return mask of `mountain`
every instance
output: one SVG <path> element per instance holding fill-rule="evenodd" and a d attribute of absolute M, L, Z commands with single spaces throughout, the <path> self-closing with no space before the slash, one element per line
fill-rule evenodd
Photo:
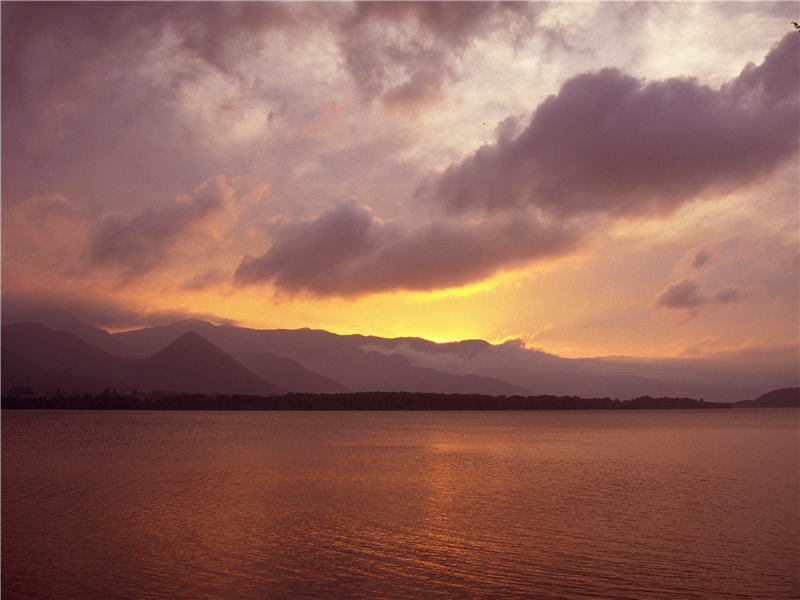
<path fill-rule="evenodd" d="M 187 332 L 160 351 L 148 358 L 135 361 L 132 367 L 122 376 L 131 384 L 145 390 L 173 391 L 185 393 L 210 393 L 269 395 L 284 393 L 284 389 L 263 380 L 248 370 L 227 354 L 196 333 Z"/>
<path fill-rule="evenodd" d="M 133 361 L 104 352 L 72 333 L 52 330 L 39 323 L 27 322 L 2 326 L 2 388 L 5 392 L 14 386 L 28 386 L 38 388 L 62 388 L 62 391 L 77 390 L 91 392 L 101 391 L 107 387 L 113 387 L 121 372 L 130 367 Z"/>
<path fill-rule="evenodd" d="M 110 387 L 106 381 L 83 375 L 61 371 L 50 370 L 31 364 L 23 359 L 18 353 L 5 349 L 2 354 L 2 394 L 29 396 L 37 392 L 42 392 L 51 395 L 62 392 L 66 395 L 78 392 L 83 393 L 87 392 L 97 394 Z"/>
<path fill-rule="evenodd" d="M 468 373 L 502 379 L 531 390 L 535 395 L 544 394 L 589 397 L 634 398 L 640 396 L 663 397 L 690 397 L 722 402 L 746 398 L 764 388 L 745 382 L 748 376 L 736 373 L 737 367 L 727 365 L 725 360 L 713 365 L 706 361 L 699 370 L 696 363 L 689 361 L 632 359 L 623 357 L 567 359 L 526 347 L 517 339 L 494 345 L 481 340 L 468 340 L 444 343 L 437 343 L 417 338 L 370 338 L 369 350 L 406 356 L 413 364 L 460 374 Z M 782 381 L 780 375 L 776 374 L 772 381 Z"/>
<path fill-rule="evenodd" d="M 478 339 L 439 344 L 419 338 L 385 338 L 355 334 L 341 335 L 319 330 L 260 330 L 189 320 L 112 335 L 66 318 L 63 322 L 85 342 L 98 338 L 117 348 L 112 362 L 128 359 L 130 366 L 161 352 L 187 332 L 196 333 L 263 383 L 290 391 L 318 393 L 390 391 L 512 395 L 541 395 L 619 398 L 652 397 L 689 397 L 714 402 L 735 402 L 755 397 L 765 390 L 800 386 L 798 347 L 793 345 L 749 349 L 706 356 L 665 359 L 618 357 L 568 359 L 524 346 L 518 339 L 494 345 Z M 123 380 L 117 367 L 94 368 L 109 361 L 107 355 L 85 360 L 81 369 L 69 364 L 87 352 L 85 348 L 61 353 L 66 357 L 40 363 L 30 357 L 37 344 L 25 354 L 7 344 L 4 333 L 3 390 L 8 389 L 7 381 L 55 381 L 68 375 L 78 390 L 77 376 L 91 379 L 82 385 L 138 386 L 131 366 Z M 167 382 L 162 376 L 148 386 Z"/>
<path fill-rule="evenodd" d="M 169 391 L 188 393 L 208 393 L 271 395 L 286 392 L 283 388 L 263 380 L 248 370 L 227 354 L 197 334 L 189 331 L 158 352 L 146 358 L 137 359 L 115 356 L 97 348 L 73 333 L 52 330 L 39 323 L 26 322 L 2 326 L 2 392 L 7 393 L 13 388 L 24 388 L 53 393 L 60 390 L 62 394 L 81 393 L 99 393 L 106 389 L 119 389 L 120 393 L 135 389 L 142 392 Z"/>
<path fill-rule="evenodd" d="M 800 408 L 800 388 L 796 387 L 794 388 L 785 388 L 774 390 L 764 394 L 753 400 L 748 400 L 737 402 L 732 405 L 736 408 Z"/>
<path fill-rule="evenodd" d="M 104 330 L 90 325 L 74 317 L 59 309 L 38 307 L 25 308 L 15 305 L 8 307 L 3 304 L 2 321 L 3 325 L 31 322 L 39 323 L 52 330 L 71 332 L 95 347 L 107 353 L 118 356 L 126 356 L 129 352 L 120 341 Z"/>
<path fill-rule="evenodd" d="M 295 361 L 288 358 L 264 352 L 249 355 L 241 364 L 263 379 L 271 382 L 284 389 L 296 392 L 329 394 L 349 392 L 348 388 L 331 378 L 319 375 L 307 369 Z"/>
<path fill-rule="evenodd" d="M 139 359 L 149 357 L 163 349 L 182 335 L 188 332 L 193 332 L 200 335 L 229 354 L 233 355 L 228 344 L 221 343 L 217 334 L 219 327 L 205 321 L 193 319 L 188 319 L 169 324 L 115 333 L 110 335 L 125 349 L 125 356 Z M 254 350 L 246 354 L 251 354 Z"/>
<path fill-rule="evenodd" d="M 187 320 L 168 325 L 114 334 L 136 357 L 145 354 L 189 331 L 198 333 L 241 362 L 251 364 L 253 354 L 266 353 L 286 358 L 319 376 L 324 377 L 353 392 L 390 391 L 452 393 L 476 393 L 492 395 L 528 395 L 529 389 L 495 377 L 472 374 L 456 374 L 412 364 L 411 360 L 401 354 L 370 350 L 382 339 L 359 335 L 338 335 L 324 331 L 307 329 L 291 330 L 259 330 L 212 324 L 203 321 Z"/>

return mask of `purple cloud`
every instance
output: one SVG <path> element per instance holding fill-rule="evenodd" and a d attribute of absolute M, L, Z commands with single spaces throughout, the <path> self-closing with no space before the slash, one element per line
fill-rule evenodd
<path fill-rule="evenodd" d="M 28 320 L 39 321 L 47 324 L 51 321 L 43 317 L 50 315 L 67 315 L 94 326 L 110 330 L 123 330 L 168 324 L 179 320 L 196 319 L 227 325 L 239 325 L 238 321 L 207 312 L 178 307 L 166 310 L 155 311 L 133 304 L 127 304 L 100 297 L 90 289 L 81 294 L 53 291 L 48 297 L 41 293 L 17 292 L 4 292 L 2 296 L 2 324 Z M 51 324 L 47 326 L 59 328 Z"/>
<path fill-rule="evenodd" d="M 184 231 L 223 211 L 231 198 L 232 192 L 222 175 L 208 180 L 196 188 L 192 196 L 163 208 L 150 208 L 135 216 L 114 216 L 106 218 L 97 229 L 90 242 L 90 255 L 93 262 L 98 265 L 114 264 L 125 267 L 131 275 L 143 274 L 153 269 L 163 258 L 169 247 L 178 240 Z"/>
<path fill-rule="evenodd" d="M 274 245 L 261 257 L 246 257 L 235 272 L 235 281 L 240 285 L 250 285 L 273 281 L 276 287 L 293 294 L 303 290 L 319 296 L 332 295 L 350 297 L 393 290 L 432 290 L 458 286 L 485 279 L 505 267 L 517 266 L 535 260 L 562 255 L 575 249 L 581 239 L 580 231 L 573 226 L 519 218 L 487 221 L 475 224 L 455 220 L 435 222 L 415 228 L 380 221 L 365 207 L 352 203 L 338 205 L 314 219 L 285 224 L 278 232 Z"/>
<path fill-rule="evenodd" d="M 195 291 L 200 291 L 216 287 L 229 281 L 231 276 L 229 271 L 219 268 L 212 268 L 197 274 L 189 278 L 180 285 L 180 290 Z"/>
<path fill-rule="evenodd" d="M 404 110 L 413 114 L 426 105 L 434 102 L 439 99 L 441 95 L 442 79 L 441 75 L 435 72 L 420 70 L 413 74 L 408 81 L 386 91 L 382 98 L 383 106 L 389 110 L 397 109 Z"/>
<path fill-rule="evenodd" d="M 406 100 L 418 107 L 419 93 L 423 90 L 429 100 L 431 91 L 437 92 L 446 78 L 454 79 L 459 53 L 474 40 L 495 31 L 501 32 L 513 39 L 529 34 L 535 26 L 542 8 L 533 3 L 499 2 L 356 2 L 352 15 L 339 23 L 337 32 L 346 67 L 364 98 L 370 100 L 379 97 L 389 107 L 398 108 L 400 103 Z M 390 71 L 399 69 L 407 78 L 404 82 L 390 87 Z"/>
<path fill-rule="evenodd" d="M 691 262 L 691 266 L 696 269 L 700 269 L 707 265 L 712 258 L 714 258 L 714 254 L 708 247 L 702 247 L 697 250 Z"/>
<path fill-rule="evenodd" d="M 739 288 L 731 287 L 727 287 L 714 292 L 711 297 L 712 301 L 719 304 L 730 304 L 739 302 L 743 296 L 742 292 Z"/>
<path fill-rule="evenodd" d="M 681 281 L 671 284 L 656 296 L 653 302 L 655 306 L 660 307 L 674 309 L 697 309 L 703 306 L 709 299 L 699 294 L 701 287 L 700 283 L 693 279 L 683 279 Z"/>
<path fill-rule="evenodd" d="M 452 213 L 478 209 L 497 211 L 533 205 L 559 216 L 595 212 L 618 216 L 667 214 L 708 188 L 729 189 L 755 181 L 798 152 L 800 75 L 799 49 L 800 37 L 790 34 L 774 47 L 760 66 L 748 65 L 739 76 L 717 91 L 686 77 L 648 83 L 612 69 L 579 75 L 566 82 L 557 95 L 549 97 L 537 108 L 527 128 L 515 137 L 503 137 L 432 177 L 418 189 L 417 196 L 434 203 L 443 203 Z"/>
<path fill-rule="evenodd" d="M 654 298 L 652 305 L 657 308 L 699 310 L 710 304 L 734 304 L 743 300 L 747 294 L 737 287 L 729 286 L 716 291 L 709 296 L 701 294 L 701 283 L 689 277 L 668 286 Z"/>

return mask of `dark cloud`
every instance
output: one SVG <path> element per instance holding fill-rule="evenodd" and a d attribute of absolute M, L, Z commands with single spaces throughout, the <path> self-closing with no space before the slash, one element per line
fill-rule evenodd
<path fill-rule="evenodd" d="M 330 295 L 349 297 L 394 290 L 432 290 L 460 286 L 485 279 L 503 268 L 517 266 L 535 260 L 562 255 L 576 248 L 581 238 L 580 231 L 572 226 L 548 223 L 532 218 L 493 220 L 477 223 L 455 220 L 435 222 L 415 228 L 395 223 L 385 223 L 375 218 L 367 208 L 353 203 L 338 205 L 313 220 L 288 223 L 279 230 L 274 245 L 262 257 L 245 257 L 235 274 L 235 281 L 242 286 L 272 281 L 278 289 L 291 293 L 306 291 L 319 296 Z"/>
<path fill-rule="evenodd" d="M 422 81 L 429 90 L 434 83 L 436 91 L 445 79 L 456 77 L 459 54 L 476 39 L 498 31 L 512 43 L 532 32 L 541 9 L 536 3 L 443 1 L 439 2 L 356 2 L 351 17 L 340 22 L 337 32 L 346 67 L 365 99 L 370 100 L 383 96 L 382 100 L 395 109 L 402 100 L 418 101 L 419 96 L 409 92 L 420 89 Z M 405 78 L 399 83 L 391 84 L 392 74 L 399 69 Z"/>
<path fill-rule="evenodd" d="M 3 125 L 2 148 L 4 205 L 53 189 L 100 206 L 108 201 L 96 191 L 106 186 L 131 192 L 118 200 L 129 205 L 137 203 L 137 197 L 149 197 L 153 202 L 161 189 L 187 187 L 224 168 L 209 168 L 197 137 L 181 117 L 175 98 L 179 82 L 197 76 L 199 61 L 174 62 L 187 65 L 179 70 L 155 61 L 149 54 L 162 46 L 164 39 L 208 30 L 201 21 L 193 20 L 190 15 L 210 9 L 223 3 L 52 2 L 21 2 L 2 4 L 2 103 Z M 175 44 L 192 45 L 184 38 Z M 176 52 L 169 59 L 182 59 Z"/>
<path fill-rule="evenodd" d="M 425 2 L 405 1 L 397 2 L 355 2 L 355 13 L 348 25 L 357 28 L 362 25 L 377 22 L 384 22 L 394 24 L 411 23 L 417 25 L 420 30 L 426 31 L 450 45 L 457 46 L 467 43 L 471 37 L 497 26 L 499 22 L 505 23 L 505 17 L 511 14 L 518 16 L 527 10 L 518 3 L 510 2 L 434 1 Z"/>
<path fill-rule="evenodd" d="M 696 252 L 691 262 L 691 266 L 696 269 L 699 269 L 707 265 L 712 258 L 714 257 L 714 253 L 710 249 L 706 247 L 700 247 Z"/>
<path fill-rule="evenodd" d="M 711 299 L 714 302 L 720 304 L 730 304 L 739 302 L 743 296 L 742 292 L 739 288 L 727 287 L 716 291 L 712 294 Z"/>
<path fill-rule="evenodd" d="M 454 212 L 479 209 L 496 212 L 530 204 L 560 215 L 600 212 L 617 216 L 667 214 L 708 188 L 728 189 L 754 181 L 797 153 L 800 132 L 798 103 L 800 68 L 798 57 L 799 36 L 790 34 L 774 47 L 760 66 L 748 65 L 738 77 L 717 91 L 686 77 L 648 83 L 612 69 L 580 75 L 568 80 L 557 95 L 550 97 L 537 108 L 527 128 L 515 137 L 504 137 L 426 181 L 416 192 L 421 199 L 441 203 Z"/>
<path fill-rule="evenodd" d="M 701 284 L 693 279 L 687 278 L 669 285 L 654 298 L 652 305 L 658 308 L 698 310 L 710 304 L 733 304 L 742 301 L 748 294 L 739 288 L 731 286 L 719 289 L 709 296 L 701 294 Z"/>
<path fill-rule="evenodd" d="M 422 70 L 413 74 L 409 80 L 387 91 L 382 98 L 383 106 L 388 110 L 399 110 L 409 112 L 413 114 L 426 105 L 433 103 L 441 97 L 442 77 L 435 72 Z"/>
<path fill-rule="evenodd" d="M 126 50 L 142 50 L 141 44 L 152 40 L 169 30 L 179 37 L 183 46 L 192 53 L 224 69 L 230 58 L 235 57 L 238 40 L 262 31 L 290 28 L 315 19 L 325 14 L 324 4 L 304 3 L 299 7 L 283 2 L 54 2 L 4 3 L 2 7 L 2 51 L 3 81 L 7 78 L 17 86 L 9 92 L 19 94 L 21 87 L 33 77 L 64 78 L 83 66 L 81 62 L 101 54 Z M 61 68 L 34 74 L 25 71 L 26 63 L 40 50 L 47 47 L 61 51 L 50 56 Z"/>
<path fill-rule="evenodd" d="M 321 26 L 330 28 L 339 41 L 345 65 L 362 91 L 372 99 L 386 88 L 390 69 L 397 66 L 405 70 L 410 82 L 421 71 L 444 72 L 452 68 L 456 55 L 476 38 L 498 30 L 511 40 L 520 39 L 530 32 L 542 8 L 532 2 L 366 2 L 344 3 L 316 2 L 123 2 L 53 2 L 3 3 L 3 78 L 15 84 L 12 93 L 20 92 L 29 80 L 25 64 L 35 43 L 41 42 L 57 30 L 53 46 L 60 50 L 59 62 L 64 66 L 47 75 L 67 80 L 75 70 L 82 68 L 81 60 L 123 49 L 140 49 L 167 31 L 179 38 L 182 48 L 226 73 L 236 71 L 236 62 L 251 41 L 264 32 Z"/>
<path fill-rule="evenodd" d="M 220 268 L 213 268 L 202 272 L 186 280 L 179 288 L 183 290 L 194 291 L 200 291 L 215 287 L 230 281 L 230 272 Z"/>
<path fill-rule="evenodd" d="M 131 276 L 151 271 L 164 257 L 166 251 L 188 229 L 225 210 L 232 193 L 223 176 L 216 176 L 198 186 L 191 197 L 184 198 L 166 207 L 151 208 L 135 216 L 114 216 L 104 219 L 90 240 L 90 256 L 94 263 L 99 265 L 110 264 L 123 266 Z"/>
<path fill-rule="evenodd" d="M 707 298 L 700 294 L 701 286 L 699 282 L 693 279 L 683 279 L 681 281 L 671 284 L 656 296 L 654 300 L 654 306 L 675 309 L 696 309 L 701 307 L 707 302 Z"/>
<path fill-rule="evenodd" d="M 216 324 L 239 325 L 237 321 L 206 312 L 196 311 L 179 307 L 169 310 L 153 311 L 123 303 L 98 298 L 96 294 L 77 295 L 73 293 L 63 294 L 48 289 L 48 293 L 2 292 L 2 322 L 6 324 L 28 320 L 44 321 L 43 316 L 65 314 L 91 325 L 108 330 L 124 330 L 168 324 L 185 319 L 196 319 L 205 320 Z"/>

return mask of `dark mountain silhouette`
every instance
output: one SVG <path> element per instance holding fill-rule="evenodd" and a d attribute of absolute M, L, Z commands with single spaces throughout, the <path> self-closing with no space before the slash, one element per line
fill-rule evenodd
<path fill-rule="evenodd" d="M 195 330 L 241 362 L 253 353 L 266 352 L 291 359 L 313 372 L 333 379 L 354 391 L 462 391 L 467 382 L 452 376 L 478 376 L 484 393 L 504 394 L 522 393 L 630 398 L 640 396 L 665 397 L 692 397 L 719 402 L 731 402 L 755 397 L 763 389 L 797 385 L 796 348 L 776 349 L 768 359 L 760 362 L 725 355 L 715 359 L 637 359 L 622 357 L 567 359 L 526 347 L 514 340 L 495 346 L 479 339 L 440 344 L 419 338 L 384 338 L 360 335 L 339 335 L 320 330 L 256 330 L 196 321 L 181 321 L 170 325 L 114 334 L 136 357 L 152 353 L 185 331 Z M 491 387 L 490 381 L 501 382 L 505 386 Z M 451 376 L 436 380 L 434 373 Z M 508 392 L 508 384 L 522 391 Z"/>
<path fill-rule="evenodd" d="M 110 387 L 108 382 L 91 377 L 62 371 L 53 371 L 31 364 L 22 358 L 17 352 L 4 349 L 2 353 L 2 393 L 14 395 L 32 395 L 37 392 L 53 395 L 59 393 L 70 394 L 76 392 L 97 394 Z M 25 389 L 24 393 L 20 394 L 19 389 Z"/>
<path fill-rule="evenodd" d="M 93 392 L 112 386 L 122 372 L 133 364 L 132 360 L 112 355 L 97 348 L 70 332 L 52 330 L 39 323 L 27 322 L 2 326 L 2 389 L 7 390 L 13 386 L 26 386 L 71 389 Z"/>
<path fill-rule="evenodd" d="M 258 377 L 221 350 L 194 332 L 186 333 L 153 356 L 139 360 L 111 355 L 93 346 L 73 333 L 49 329 L 42 324 L 27 322 L 2 326 L 2 392 L 7 393 L 13 388 L 24 387 L 47 393 L 98 393 L 108 389 L 119 389 L 120 393 L 134 388 L 141 392 L 164 391 L 195 393 L 210 393 L 270 395 L 287 391 Z"/>
<path fill-rule="evenodd" d="M 755 390 L 743 385 L 732 385 L 727 382 L 731 379 L 728 373 L 715 374 L 709 369 L 706 375 L 713 374 L 717 381 L 703 381 L 703 373 L 694 374 L 690 364 L 619 358 L 592 358 L 566 359 L 539 350 L 526 348 L 516 339 L 495 346 L 479 339 L 442 343 L 437 343 L 417 338 L 370 338 L 370 347 L 375 351 L 402 354 L 414 358 L 418 363 L 457 373 L 469 372 L 478 375 L 495 377 L 521 386 L 538 394 L 573 395 L 584 397 L 600 396 L 605 397 L 630 398 L 646 395 L 657 397 L 697 397 L 722 402 L 749 396 Z"/>
<path fill-rule="evenodd" d="M 194 319 L 186 319 L 167 325 L 157 326 L 112 334 L 113 338 L 118 341 L 128 354 L 125 355 L 134 358 L 146 358 L 158 352 L 187 332 L 197 333 L 226 352 L 234 356 L 227 344 L 221 343 L 217 334 L 219 327 L 208 322 Z M 246 356 L 259 350 L 255 350 L 245 353 Z M 238 361 L 242 355 L 236 355 Z"/>
<path fill-rule="evenodd" d="M 3 305 L 2 320 L 3 325 L 27 322 L 33 322 L 41 324 L 52 330 L 71 332 L 90 344 L 103 351 L 116 356 L 127 356 L 129 352 L 120 341 L 104 330 L 90 325 L 74 317 L 59 309 L 37 307 L 23 308 L 13 304 L 9 310 Z"/>
<path fill-rule="evenodd" d="M 147 390 L 156 390 L 211 394 L 215 393 L 269 395 L 282 393 L 286 390 L 265 381 L 248 370 L 223 351 L 195 332 L 187 332 L 159 352 L 148 358 L 137 361 L 122 377 L 132 384 Z"/>
<path fill-rule="evenodd" d="M 144 359 L 160 352 L 186 332 L 195 332 L 266 382 L 289 391 L 314 393 L 392 391 L 452 393 L 476 393 L 494 395 L 545 395 L 618 398 L 651 397 L 692 397 L 717 402 L 733 402 L 753 398 L 763 391 L 800 385 L 796 346 L 777 347 L 768 351 L 743 352 L 702 358 L 646 359 L 619 357 L 567 359 L 526 347 L 516 340 L 494 345 L 478 339 L 439 344 L 419 338 L 384 338 L 360 335 L 340 335 L 320 330 L 259 330 L 191 320 L 110 335 L 74 320 L 62 319 L 63 324 L 86 341 L 109 338 L 121 353 L 114 358 Z M 94 369 L 67 370 L 63 361 L 50 361 L 46 366 L 38 365 L 37 376 L 68 373 L 108 381 Z M 21 353 L 8 364 L 29 360 Z M 27 363 L 29 382 L 33 363 Z M 4 364 L 4 373 L 14 371 Z"/>
<path fill-rule="evenodd" d="M 269 381 L 282 388 L 295 392 L 328 394 L 350 392 L 347 388 L 333 379 L 319 375 L 307 369 L 295 361 L 288 358 L 268 353 L 260 352 L 249 356 L 241 363 L 252 372 L 263 379 Z"/>
<path fill-rule="evenodd" d="M 170 325 L 114 334 L 136 355 L 146 354 L 189 330 L 202 335 L 241 362 L 247 362 L 252 355 L 265 352 L 290 359 L 317 374 L 337 382 L 345 388 L 355 392 L 378 391 L 434 392 L 441 393 L 477 393 L 495 395 L 529 394 L 525 387 L 509 383 L 498 378 L 468 374 L 455 374 L 424 367 L 414 366 L 408 358 L 400 354 L 388 354 L 369 350 L 370 345 L 376 344 L 381 338 L 358 335 L 338 335 L 324 331 L 307 329 L 293 330 L 256 330 L 223 325 L 217 326 L 203 321 L 185 320 Z"/>
<path fill-rule="evenodd" d="M 753 400 L 748 400 L 737 402 L 732 405 L 736 408 L 800 408 L 800 388 L 795 387 L 793 388 L 784 388 L 771 391 L 764 394 Z"/>

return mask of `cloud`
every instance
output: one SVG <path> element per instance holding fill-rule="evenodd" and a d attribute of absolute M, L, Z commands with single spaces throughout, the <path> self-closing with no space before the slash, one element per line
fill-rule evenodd
<path fill-rule="evenodd" d="M 165 207 L 150 208 L 135 216 L 114 216 L 106 218 L 95 231 L 90 242 L 90 256 L 95 265 L 113 264 L 125 267 L 130 275 L 140 275 L 153 269 L 163 260 L 170 247 L 177 242 L 186 231 L 201 224 L 212 216 L 223 212 L 232 200 L 233 190 L 228 184 L 224 176 L 217 176 L 209 179 L 196 188 L 192 196 L 180 198 L 174 203 Z"/>
<path fill-rule="evenodd" d="M 369 101 L 380 97 L 388 108 L 397 109 L 405 100 L 419 108 L 420 91 L 424 89 L 426 99 L 431 100 L 445 79 L 456 79 L 460 53 L 477 38 L 483 38 L 497 31 L 514 43 L 533 31 L 541 8 L 534 3 L 494 2 L 445 2 L 355 2 L 353 14 L 339 23 L 337 33 L 346 68 L 364 99 Z"/>
<path fill-rule="evenodd" d="M 422 108 L 439 100 L 442 96 L 442 76 L 434 72 L 421 70 L 413 74 L 409 80 L 387 91 L 382 98 L 383 107 L 389 111 L 396 110 L 414 115 Z"/>
<path fill-rule="evenodd" d="M 325 11 L 307 9 L 283 2 L 169 3 L 152 4 L 136 2 L 114 3 L 40 3 L 18 3 L 3 6 L 3 76 L 13 78 L 13 83 L 20 84 L 29 81 L 32 74 L 25 72 L 25 62 L 37 44 L 52 43 L 59 47 L 64 56 L 51 56 L 68 68 L 67 74 L 54 71 L 47 77 L 63 79 L 81 68 L 81 64 L 70 64 L 76 58 L 85 58 L 123 49 L 136 50 L 139 43 L 159 37 L 167 28 L 180 37 L 182 45 L 190 52 L 223 69 L 235 56 L 239 38 L 270 30 L 287 29 L 313 20 Z M 50 32 L 57 30 L 60 34 L 55 38 Z"/>
<path fill-rule="evenodd" d="M 702 307 L 709 299 L 699 294 L 701 287 L 700 283 L 693 279 L 683 279 L 681 281 L 671 284 L 656 296 L 654 300 L 654 306 L 673 309 L 696 309 Z"/>
<path fill-rule="evenodd" d="M 714 257 L 714 252 L 705 246 L 698 249 L 694 255 L 691 261 L 691 266 L 696 269 L 700 269 L 707 265 Z"/>
<path fill-rule="evenodd" d="M 516 137 L 501 137 L 496 143 L 483 146 L 472 155 L 429 178 L 417 191 L 417 197 L 432 203 L 441 203 L 454 213 L 474 210 L 501 211 L 531 205 L 560 216 L 600 213 L 616 216 L 667 215 L 708 188 L 724 190 L 751 183 L 797 153 L 800 133 L 798 99 L 800 93 L 798 52 L 799 36 L 790 34 L 772 49 L 760 66 L 748 65 L 739 76 L 717 91 L 688 78 L 674 78 L 648 83 L 613 69 L 579 75 L 565 82 L 558 94 L 548 98 L 536 109 L 527 127 Z"/>
<path fill-rule="evenodd" d="M 181 284 L 180 289 L 190 291 L 200 291 L 215 287 L 230 281 L 231 274 L 227 270 L 219 268 L 213 268 L 202 272 L 188 279 Z"/>
<path fill-rule="evenodd" d="M 435 221 L 422 226 L 412 227 L 398 222 L 386 223 L 374 217 L 368 208 L 354 203 L 345 203 L 336 206 L 313 219 L 286 223 L 281 227 L 271 248 L 259 257 L 246 257 L 235 272 L 235 282 L 240 285 L 253 285 L 272 281 L 277 288 L 292 294 L 302 291 L 321 296 L 331 295 L 350 297 L 399 289 L 421 291 L 461 286 L 488 278 L 500 270 L 522 265 L 532 261 L 564 255 L 577 247 L 582 237 L 579 229 L 575 226 L 546 222 L 533 217 L 472 222 L 456 220 Z"/>
<path fill-rule="evenodd" d="M 83 269 L 82 251 L 85 247 L 92 214 L 84 207 L 59 193 L 30 197 L 5 209 L 2 219 L 2 262 L 4 286 L 16 282 L 39 280 L 43 278 L 79 274 Z"/>
<path fill-rule="evenodd" d="M 728 286 L 715 291 L 709 297 L 701 294 L 701 285 L 696 279 L 686 278 L 669 285 L 656 296 L 651 304 L 655 307 L 660 308 L 697 311 L 710 304 L 736 304 L 748 296 L 749 292 L 738 287 Z"/>
<path fill-rule="evenodd" d="M 716 291 L 712 294 L 711 299 L 714 302 L 720 304 L 730 304 L 739 302 L 743 296 L 742 291 L 738 288 L 732 287 L 728 287 Z"/>
<path fill-rule="evenodd" d="M 168 324 L 185 319 L 196 319 L 205 320 L 216 324 L 239 325 L 237 321 L 210 313 L 178 307 L 167 310 L 150 310 L 143 306 L 132 303 L 119 302 L 108 298 L 100 298 L 89 290 L 85 293 L 55 292 L 51 290 L 49 294 L 21 292 L 2 292 L 2 323 L 12 323 L 27 320 L 42 320 L 42 315 L 65 314 L 91 325 L 108 330 L 124 330 Z"/>

